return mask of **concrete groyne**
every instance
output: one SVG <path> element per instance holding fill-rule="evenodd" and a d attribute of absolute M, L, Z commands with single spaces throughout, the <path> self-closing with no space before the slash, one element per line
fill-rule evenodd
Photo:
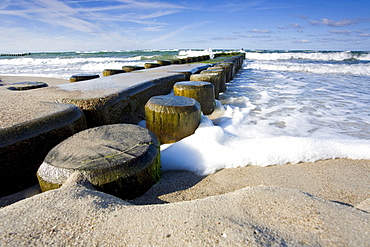
<path fill-rule="evenodd" d="M 37 183 L 36 172 L 49 151 L 59 143 L 78 132 L 88 128 L 117 123 L 136 123 L 145 118 L 144 106 L 152 96 L 168 94 L 173 89 L 173 85 L 177 82 L 189 80 L 191 76 L 218 64 L 206 63 L 181 63 L 171 64 L 160 62 L 166 65 L 153 68 L 133 71 L 129 73 L 122 73 L 95 79 L 49 87 L 20 91 L 9 90 L 6 86 L 0 87 L 1 120 L 0 125 L 0 166 L 2 170 L 0 176 L 1 196 L 5 196 L 19 191 Z M 241 66 L 244 56 L 239 55 L 223 59 L 222 64 L 227 63 L 234 75 Z M 208 58 L 203 56 L 199 58 L 190 58 L 191 62 L 196 61 L 201 61 Z"/>
<path fill-rule="evenodd" d="M 24 56 L 31 55 L 31 53 L 12 53 L 8 54 L 0 54 L 0 56 Z"/>

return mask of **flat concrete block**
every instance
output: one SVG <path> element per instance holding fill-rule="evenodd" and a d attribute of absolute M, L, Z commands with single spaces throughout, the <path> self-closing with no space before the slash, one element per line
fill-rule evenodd
<path fill-rule="evenodd" d="M 145 63 L 144 65 L 145 69 L 147 69 L 159 67 L 162 65 L 158 63 Z"/>
<path fill-rule="evenodd" d="M 174 95 L 192 98 L 196 100 L 200 103 L 203 114 L 207 115 L 211 114 L 214 110 L 215 106 L 215 97 L 214 88 L 213 84 L 209 83 L 210 82 L 196 81 L 182 81 L 184 82 L 179 82 L 174 85 Z"/>
<path fill-rule="evenodd" d="M 180 59 L 170 59 L 169 61 L 173 64 L 181 64 L 181 63 Z"/>
<path fill-rule="evenodd" d="M 163 66 L 155 68 L 151 68 L 150 70 L 145 70 L 134 72 L 137 73 L 173 73 L 186 75 L 184 80 L 190 80 L 190 76 L 193 74 L 200 73 L 201 71 L 206 69 L 210 67 L 212 65 L 206 64 L 197 63 L 193 63 L 191 64 L 179 64 L 167 66 Z"/>
<path fill-rule="evenodd" d="M 124 71 L 129 72 L 140 70 L 142 70 L 146 68 L 142 66 L 122 66 L 122 70 L 126 70 Z"/>
<path fill-rule="evenodd" d="M 183 59 L 187 60 L 186 61 L 186 63 L 192 63 L 194 61 L 192 57 L 188 57 Z"/>
<path fill-rule="evenodd" d="M 0 177 L 0 196 L 8 195 L 29 187 L 37 183 L 35 174 L 39 166 L 49 151 L 56 145 L 65 139 L 79 131 L 86 129 L 86 122 L 83 113 L 78 107 L 71 105 L 55 103 L 31 102 L 33 103 L 27 102 L 19 102 L 14 106 L 8 105 L 2 111 L 4 117 L 0 123 L 0 166 L 1 170 Z"/>
<path fill-rule="evenodd" d="M 156 62 L 162 66 L 167 66 L 172 64 L 172 62 L 167 60 L 159 60 Z"/>
<path fill-rule="evenodd" d="M 135 72 L 119 74 L 113 76 L 105 77 L 89 81 L 61 85 L 57 87 L 64 94 L 62 102 L 76 105 L 82 109 L 85 115 L 89 127 L 94 127 L 102 125 L 120 123 L 136 123 L 145 118 L 144 107 L 146 103 L 152 96 L 162 94 L 167 94 L 172 90 L 173 86 L 176 82 L 184 80 L 184 76 L 178 73 L 158 72 L 154 73 L 148 72 L 151 70 L 135 71 Z"/>
<path fill-rule="evenodd" d="M 103 72 L 103 76 L 108 76 L 118 74 L 127 72 L 125 70 L 115 69 L 105 69 Z"/>
<path fill-rule="evenodd" d="M 160 179 L 160 156 L 159 143 L 155 135 L 147 129 L 137 125 L 127 124 L 117 124 L 113 125 L 107 125 L 85 130 L 78 133 L 67 139 L 51 150 L 38 170 L 37 175 L 41 189 L 44 191 L 61 187 L 66 180 L 76 171 L 79 171 L 96 189 L 123 199 L 132 199 L 142 195 L 153 185 Z"/>
<path fill-rule="evenodd" d="M 45 82 L 31 81 L 28 81 L 24 82 L 20 82 L 11 84 L 10 87 L 7 88 L 10 90 L 15 90 L 19 91 L 26 90 L 35 89 L 37 88 L 48 87 L 48 84 L 44 83 Z"/>
<path fill-rule="evenodd" d="M 201 112 L 200 104 L 194 99 L 185 97 L 170 95 L 162 95 L 160 96 L 155 96 L 150 99 L 145 106 L 146 123 L 146 127 L 154 133 L 155 133 L 161 143 L 173 143 L 194 133 L 200 122 Z"/>
<path fill-rule="evenodd" d="M 70 78 L 70 82 L 75 82 L 88 80 L 95 79 L 100 77 L 99 75 L 91 74 L 80 74 L 76 75 L 72 75 Z"/>

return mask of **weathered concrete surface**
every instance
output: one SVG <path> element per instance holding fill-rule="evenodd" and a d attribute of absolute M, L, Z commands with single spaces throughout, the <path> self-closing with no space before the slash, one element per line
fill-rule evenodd
<path fill-rule="evenodd" d="M 191 75 L 189 80 L 192 81 L 203 81 L 207 82 L 212 83 L 214 87 L 215 97 L 217 99 L 218 99 L 220 91 L 220 84 L 222 80 L 222 78 L 220 74 L 214 73 L 208 73 L 204 74 L 203 73 L 199 74 L 195 74 Z"/>
<path fill-rule="evenodd" d="M 192 98 L 170 95 L 161 95 L 159 96 L 155 96 L 149 99 L 145 106 L 146 127 L 156 135 L 161 143 L 173 143 L 193 134 L 199 125 L 201 117 L 201 107 L 198 101 Z"/>
<path fill-rule="evenodd" d="M 169 66 L 163 66 L 155 68 L 153 68 L 149 70 L 145 70 L 137 71 L 139 73 L 179 73 L 185 75 L 185 79 L 183 80 L 189 80 L 191 75 L 194 74 L 200 73 L 201 71 L 206 69 L 215 64 L 202 64 L 196 63 L 194 64 L 176 64 Z"/>
<path fill-rule="evenodd" d="M 185 75 L 181 73 L 171 72 L 178 69 L 191 72 L 200 70 L 204 68 L 203 64 L 194 64 L 190 65 L 173 65 L 161 68 L 114 75 L 96 79 L 24 91 L 12 91 L 4 87 L 0 87 L 0 134 L 0 162 L 3 178 L 0 183 L 2 187 L 2 196 L 19 191 L 26 186 L 30 186 L 36 183 L 35 172 L 48 152 L 57 144 L 80 130 L 90 127 L 118 123 L 136 123 L 145 118 L 144 105 L 152 96 L 170 93 L 176 82 L 185 80 Z"/>
<path fill-rule="evenodd" d="M 192 98 L 196 100 L 200 103 L 201 107 L 201 109 L 204 115 L 208 115 L 212 113 L 214 111 L 215 105 L 215 95 L 214 88 L 213 84 L 212 84 L 208 82 L 198 81 L 182 81 L 184 82 L 179 82 L 174 85 L 174 95 Z"/>
<path fill-rule="evenodd" d="M 68 137 L 81 130 L 87 128 L 84 116 L 82 112 L 78 107 L 71 105 L 48 102 L 36 102 L 29 98 L 25 98 L 24 101 L 16 101 L 16 98 L 10 99 L 1 94 L 2 90 L 0 90 L 0 104 L 2 107 L 0 113 L 0 163 L 1 167 L 0 180 L 0 196 L 7 195 L 19 191 L 32 185 L 37 182 L 35 175 L 38 167 L 42 162 L 48 151 L 54 146 Z M 21 94 L 24 92 L 15 92 L 17 93 Z"/>

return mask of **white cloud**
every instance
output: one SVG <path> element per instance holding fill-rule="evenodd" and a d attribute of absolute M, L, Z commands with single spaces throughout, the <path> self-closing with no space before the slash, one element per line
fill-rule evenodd
<path fill-rule="evenodd" d="M 349 34 L 352 32 L 348 30 L 329 30 L 330 33 L 337 34 Z"/>
<path fill-rule="evenodd" d="M 301 40 L 295 41 L 292 43 L 311 43 L 311 41 L 310 40 L 303 39 Z"/>
<path fill-rule="evenodd" d="M 268 33 L 272 33 L 272 31 L 268 30 L 261 30 L 257 29 L 253 29 L 248 31 L 250 33 L 261 33 L 265 34 Z"/>
<path fill-rule="evenodd" d="M 353 25 L 358 23 L 358 21 L 357 20 L 349 19 L 341 20 L 343 21 L 336 22 L 332 20 L 326 19 L 322 19 L 322 24 L 327 26 L 334 27 L 341 27 Z"/>
<path fill-rule="evenodd" d="M 360 21 L 353 19 L 344 19 L 341 21 L 335 21 L 324 18 L 320 20 L 322 21 L 309 20 L 309 23 L 312 25 L 323 25 L 331 27 L 341 27 L 354 25 L 358 23 Z"/>

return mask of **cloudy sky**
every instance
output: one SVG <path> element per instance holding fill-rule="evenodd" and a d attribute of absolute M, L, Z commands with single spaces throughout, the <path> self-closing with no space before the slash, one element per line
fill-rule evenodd
<path fill-rule="evenodd" d="M 275 49 L 348 50 L 370 50 L 370 0 L 364 0 L 248 0 L 182 0 L 178 1 L 164 0 L 117 0 L 113 1 L 85 0 L 0 0 L 0 30 L 1 34 L 0 45 L 0 52 L 73 51 L 144 49 L 214 48 Z"/>

